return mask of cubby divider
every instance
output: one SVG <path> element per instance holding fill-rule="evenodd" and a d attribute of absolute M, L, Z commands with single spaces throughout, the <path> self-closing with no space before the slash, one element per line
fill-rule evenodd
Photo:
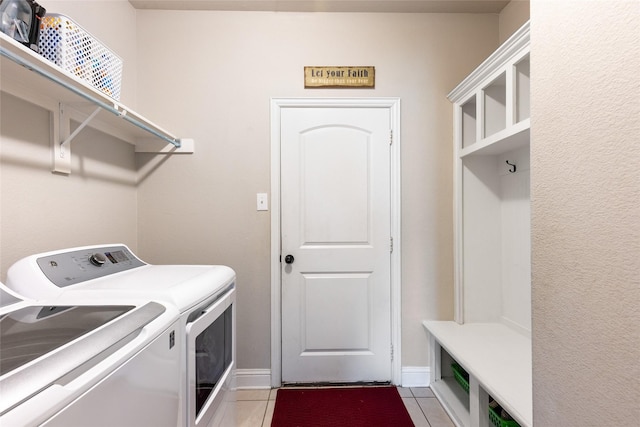
<path fill-rule="evenodd" d="M 477 140 L 477 118 L 476 120 L 477 108 L 476 98 L 475 95 L 461 106 L 462 122 L 461 130 L 462 132 L 462 148 L 465 148 L 474 144 Z"/>
<path fill-rule="evenodd" d="M 516 89 L 515 93 L 516 97 L 516 123 L 517 123 L 530 118 L 530 64 L 529 57 L 528 55 L 515 65 L 515 70 L 516 80 L 515 85 Z"/>
<path fill-rule="evenodd" d="M 482 90 L 483 96 L 483 108 L 484 128 L 483 137 L 487 138 L 506 128 L 506 74 L 502 73 L 500 76 L 491 82 Z"/>

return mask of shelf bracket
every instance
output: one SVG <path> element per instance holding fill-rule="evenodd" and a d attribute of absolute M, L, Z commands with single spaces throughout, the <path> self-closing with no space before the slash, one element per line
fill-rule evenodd
<path fill-rule="evenodd" d="M 70 118 L 65 105 L 60 103 L 57 110 L 53 112 L 52 128 L 53 142 L 53 173 L 66 174 L 71 174 L 71 142 L 95 117 L 101 111 L 102 107 L 98 107 L 71 133 Z"/>
<path fill-rule="evenodd" d="M 72 133 L 62 142 L 59 144 L 63 147 L 66 146 L 70 146 L 70 142 L 82 131 L 97 114 L 101 111 L 101 107 L 97 107 L 95 111 L 80 124 L 76 130 Z M 62 111 L 61 113 L 61 119 L 63 118 Z M 65 107 L 61 105 L 61 110 Z"/>

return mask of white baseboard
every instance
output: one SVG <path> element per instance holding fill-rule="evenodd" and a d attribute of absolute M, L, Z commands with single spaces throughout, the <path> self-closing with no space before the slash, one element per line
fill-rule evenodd
<path fill-rule="evenodd" d="M 238 389 L 266 389 L 271 388 L 271 374 L 270 369 L 237 369 L 236 372 L 235 382 Z M 402 368 L 402 374 L 401 383 L 402 387 L 428 387 L 430 384 L 430 367 L 414 367 L 406 366 Z"/>
<path fill-rule="evenodd" d="M 236 389 L 267 389 L 271 388 L 271 373 L 270 369 L 236 369 Z"/>
<path fill-rule="evenodd" d="M 404 366 L 401 371 L 402 379 L 402 387 L 428 387 L 430 384 L 430 368 L 420 366 L 418 367 Z"/>

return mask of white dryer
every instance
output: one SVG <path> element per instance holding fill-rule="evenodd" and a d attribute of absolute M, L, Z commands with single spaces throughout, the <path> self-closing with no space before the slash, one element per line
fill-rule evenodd
<path fill-rule="evenodd" d="M 89 302 L 84 299 L 69 298 L 35 302 L 26 300 L 0 283 L 0 423 L 3 427 L 54 426 L 157 426 L 174 427 L 180 420 L 179 342 L 176 342 L 179 314 L 175 307 L 157 302 L 128 298 L 126 302 L 120 299 L 106 298 Z"/>
<path fill-rule="evenodd" d="M 153 299 L 175 306 L 180 314 L 177 331 L 182 341 L 180 372 L 182 377 L 180 406 L 182 417 L 177 426 L 198 427 L 210 425 L 214 419 L 220 418 L 220 411 L 231 394 L 227 393 L 234 387 L 235 359 L 235 272 L 229 267 L 217 265 L 150 265 L 139 259 L 126 245 L 112 244 L 66 249 L 29 256 L 17 262 L 8 270 L 7 286 L 19 293 L 33 299 L 74 297 L 90 301 L 100 300 L 108 296 L 121 299 L 132 298 Z"/>

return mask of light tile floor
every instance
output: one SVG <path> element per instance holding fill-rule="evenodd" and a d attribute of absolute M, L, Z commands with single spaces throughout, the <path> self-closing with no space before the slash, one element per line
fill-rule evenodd
<path fill-rule="evenodd" d="M 259 390 L 239 390 L 235 392 L 235 398 L 228 407 L 222 423 L 223 427 L 270 427 L 275 405 L 277 389 L 261 389 Z M 405 388 L 399 387 L 398 391 L 416 427 L 453 427 L 454 425 L 438 401 L 434 396 L 430 388 Z"/>

